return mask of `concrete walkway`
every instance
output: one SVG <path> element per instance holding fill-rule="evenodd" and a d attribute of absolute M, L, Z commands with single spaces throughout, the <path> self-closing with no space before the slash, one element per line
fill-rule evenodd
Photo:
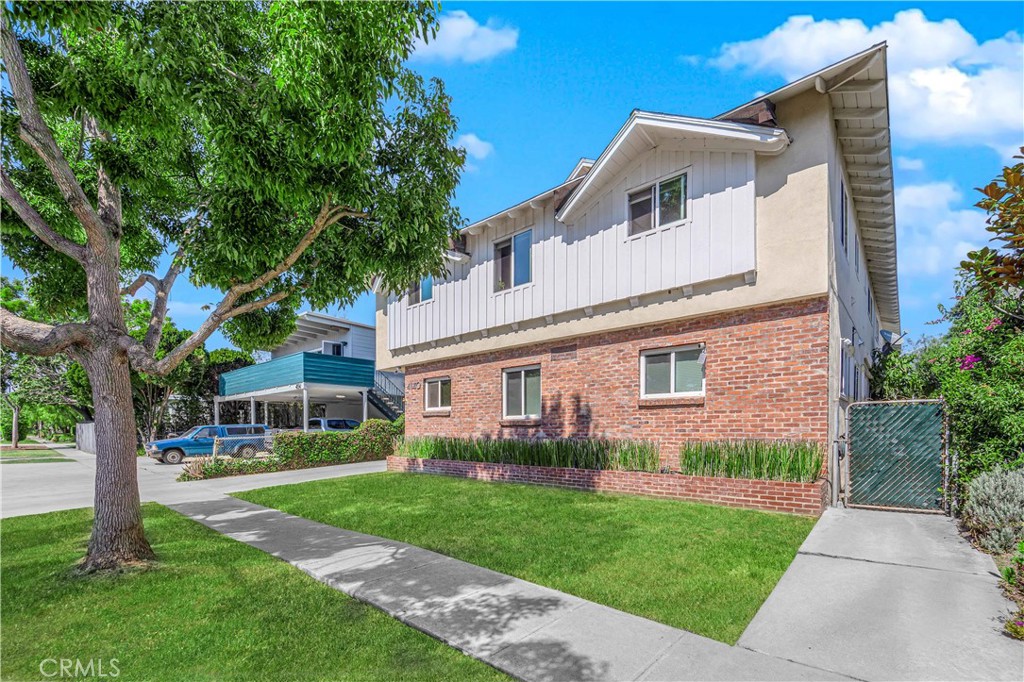
<path fill-rule="evenodd" d="M 217 531 L 287 561 L 313 577 L 518 678 L 526 680 L 823 680 L 849 679 L 823 670 L 735 647 L 403 543 L 340 529 L 232 498 L 171 505 L 176 510 Z"/>
<path fill-rule="evenodd" d="M 991 557 L 976 550 L 958 534 L 955 522 L 946 516 L 836 508 L 827 510 L 802 546 L 799 553 L 739 641 L 739 646 L 866 680 L 1024 680 L 1024 643 L 1002 635 L 1002 621 L 1013 612 L 1013 604 L 1002 596 L 997 569 Z"/>

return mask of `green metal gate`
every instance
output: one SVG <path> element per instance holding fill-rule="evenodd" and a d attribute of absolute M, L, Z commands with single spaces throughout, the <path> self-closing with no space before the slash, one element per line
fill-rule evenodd
<path fill-rule="evenodd" d="M 944 509 L 943 492 L 945 485 L 946 439 L 943 405 L 940 400 L 923 401 L 899 401 L 855 403 L 848 408 L 849 469 L 849 490 L 848 503 L 852 506 L 861 506 L 940 511 Z"/>

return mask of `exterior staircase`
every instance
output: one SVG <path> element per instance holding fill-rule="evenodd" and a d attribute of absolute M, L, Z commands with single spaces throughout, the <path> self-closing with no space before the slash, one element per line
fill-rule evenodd
<path fill-rule="evenodd" d="M 404 387 L 400 386 L 389 377 L 381 372 L 376 371 L 374 375 L 374 385 L 367 394 L 367 401 L 389 419 L 393 421 L 403 414 L 405 409 Z"/>

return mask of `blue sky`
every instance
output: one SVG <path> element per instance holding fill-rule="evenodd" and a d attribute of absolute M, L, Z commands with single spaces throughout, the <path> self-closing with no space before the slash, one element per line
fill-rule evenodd
<path fill-rule="evenodd" d="M 903 327 L 915 338 L 941 330 L 925 323 L 937 317 L 936 304 L 950 298 L 955 265 L 968 250 L 985 244 L 984 216 L 973 207 L 976 187 L 988 182 L 1024 141 L 1024 106 L 1021 40 L 1024 24 L 1020 3 L 914 3 L 445 3 L 439 36 L 414 54 L 412 63 L 421 74 L 442 77 L 450 94 L 469 164 L 456 198 L 465 219 L 479 219 L 561 182 L 581 156 L 596 157 L 635 107 L 708 118 L 881 40 L 888 40 Z M 206 317 L 201 307 L 218 299 L 216 292 L 197 290 L 181 278 L 171 297 L 171 315 L 178 325 L 193 329 Z M 375 303 L 367 294 L 348 309 L 326 311 L 372 324 Z M 210 348 L 227 345 L 218 333 L 207 344 Z"/>

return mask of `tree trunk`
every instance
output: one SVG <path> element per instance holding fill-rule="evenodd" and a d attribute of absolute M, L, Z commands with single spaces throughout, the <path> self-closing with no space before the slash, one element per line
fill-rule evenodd
<path fill-rule="evenodd" d="M 85 368 L 92 386 L 96 445 L 95 514 L 92 536 L 81 568 L 86 571 L 113 569 L 154 559 L 155 555 L 144 535 L 137 475 L 136 437 L 128 359 L 125 353 L 115 348 L 100 347 L 86 357 Z"/>
<path fill-rule="evenodd" d="M 84 571 L 116 569 L 154 559 L 155 555 L 144 534 L 137 474 L 136 429 L 128 354 L 118 345 L 118 338 L 126 332 L 119 278 L 120 266 L 119 240 L 112 239 L 107 244 L 93 246 L 86 269 L 90 320 L 98 330 L 90 345 L 81 352 L 82 364 L 91 382 L 96 442 L 95 517 L 87 554 L 80 567 Z"/>
<path fill-rule="evenodd" d="M 19 447 L 20 435 L 19 423 L 20 419 L 20 406 L 10 402 L 10 406 L 12 410 L 12 420 L 11 441 L 12 447 L 16 449 Z"/>

